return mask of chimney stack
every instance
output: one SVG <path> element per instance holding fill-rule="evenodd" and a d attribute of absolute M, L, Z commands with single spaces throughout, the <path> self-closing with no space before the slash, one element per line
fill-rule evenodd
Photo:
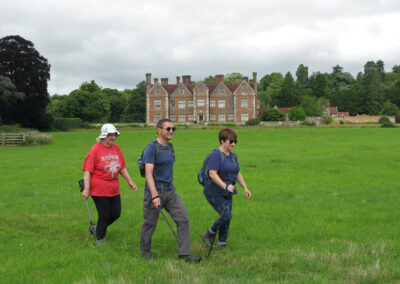
<path fill-rule="evenodd" d="M 151 78 L 152 74 L 150 73 L 146 73 L 146 90 L 148 90 L 150 88 L 151 84 Z"/>
<path fill-rule="evenodd" d="M 224 75 L 218 75 L 214 76 L 216 77 L 216 83 L 218 84 L 224 81 Z"/>
<path fill-rule="evenodd" d="M 182 78 L 183 84 L 190 84 L 191 76 L 192 75 L 183 75 Z"/>
<path fill-rule="evenodd" d="M 161 84 L 164 85 L 168 85 L 168 78 L 161 78 Z"/>
<path fill-rule="evenodd" d="M 253 86 L 257 97 L 258 92 L 257 89 L 257 72 L 253 72 Z"/>
<path fill-rule="evenodd" d="M 154 78 L 154 83 L 155 85 L 158 81 L 158 78 Z"/>
<path fill-rule="evenodd" d="M 176 77 L 177 81 L 177 85 L 181 84 L 180 83 L 180 77 L 178 76 Z"/>
<path fill-rule="evenodd" d="M 243 81 L 249 82 L 248 81 L 248 77 L 247 76 L 243 76 Z"/>

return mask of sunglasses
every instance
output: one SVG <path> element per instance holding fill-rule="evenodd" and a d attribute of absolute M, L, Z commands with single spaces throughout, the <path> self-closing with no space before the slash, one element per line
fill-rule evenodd
<path fill-rule="evenodd" d="M 236 145 L 238 142 L 238 140 L 233 140 L 229 139 L 229 143 L 231 144 L 235 143 Z"/>
<path fill-rule="evenodd" d="M 169 132 L 172 130 L 174 133 L 176 129 L 176 127 L 167 127 L 162 129 L 166 129 L 168 133 Z"/>

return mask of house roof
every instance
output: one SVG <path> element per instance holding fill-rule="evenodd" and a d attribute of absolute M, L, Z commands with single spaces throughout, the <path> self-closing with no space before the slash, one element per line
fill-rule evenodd
<path fill-rule="evenodd" d="M 160 84 L 161 88 L 162 87 L 170 94 L 174 92 L 178 86 L 177 84 Z M 224 83 L 225 86 L 233 93 L 235 92 L 240 85 L 240 83 L 234 83 L 226 84 Z M 217 88 L 218 84 L 204 84 L 209 90 L 210 95 L 216 88 Z M 196 84 L 183 84 L 193 93 L 194 88 L 198 85 Z M 152 88 L 155 85 L 151 85 Z"/>

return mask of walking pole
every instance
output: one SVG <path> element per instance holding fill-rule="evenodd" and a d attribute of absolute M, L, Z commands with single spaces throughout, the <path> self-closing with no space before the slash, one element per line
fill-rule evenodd
<path fill-rule="evenodd" d="M 179 238 L 177 234 L 174 230 L 167 218 L 165 214 L 162 210 L 162 208 L 160 208 L 159 211 L 159 213 L 160 211 L 164 219 L 170 228 L 172 232 L 178 241 L 179 241 Z"/>
<path fill-rule="evenodd" d="M 90 223 L 91 226 L 93 226 L 93 224 L 90 211 L 87 199 L 84 201 L 86 201 L 86 205 L 88 212 Z M 84 180 L 82 179 L 79 180 L 80 191 L 81 193 L 84 189 Z"/>
<path fill-rule="evenodd" d="M 211 244 L 210 248 L 208 252 L 207 258 L 209 258 L 211 252 L 216 238 L 216 234 L 218 233 L 219 229 L 219 224 L 217 227 L 216 233 Z M 225 211 L 226 207 L 225 207 L 222 213 L 220 218 L 222 218 Z"/>

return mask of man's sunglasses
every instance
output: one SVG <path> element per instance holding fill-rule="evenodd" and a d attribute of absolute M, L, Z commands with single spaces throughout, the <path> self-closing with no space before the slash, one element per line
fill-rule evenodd
<path fill-rule="evenodd" d="M 236 145 L 238 142 L 238 140 L 231 140 L 230 138 L 229 143 L 231 144 L 235 143 Z"/>
<path fill-rule="evenodd" d="M 166 129 L 168 133 L 169 132 L 172 130 L 174 133 L 176 129 L 176 127 L 167 127 L 162 129 Z"/>

